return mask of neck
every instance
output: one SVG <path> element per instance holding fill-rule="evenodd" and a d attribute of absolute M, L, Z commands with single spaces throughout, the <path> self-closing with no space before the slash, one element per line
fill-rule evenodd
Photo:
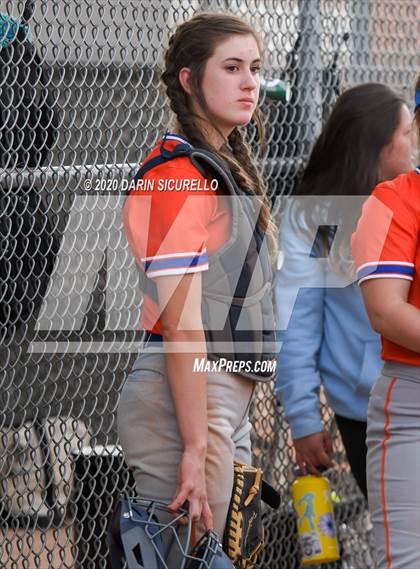
<path fill-rule="evenodd" d="M 220 150 L 223 145 L 227 142 L 229 134 L 225 135 L 223 134 L 207 123 L 203 122 L 202 127 L 201 125 L 201 130 L 205 139 L 207 139 L 210 143 L 216 150 Z"/>
<path fill-rule="evenodd" d="M 219 150 L 227 143 L 229 134 L 232 132 L 232 128 L 228 131 L 224 131 L 223 129 L 217 129 L 209 123 L 209 121 L 202 117 L 197 115 L 196 123 L 198 128 L 201 132 L 202 138 L 206 140 L 215 150 Z M 175 127 L 175 132 L 176 132 L 188 139 L 189 138 L 187 134 L 178 121 Z"/>

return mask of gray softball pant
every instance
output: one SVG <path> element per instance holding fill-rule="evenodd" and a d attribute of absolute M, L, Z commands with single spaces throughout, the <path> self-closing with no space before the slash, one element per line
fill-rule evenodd
<path fill-rule="evenodd" d="M 170 503 L 176 493 L 178 470 L 183 449 L 165 364 L 164 353 L 148 352 L 147 348 L 137 358 L 122 390 L 117 417 L 119 437 L 128 466 L 132 469 L 138 494 L 143 498 L 157 499 Z M 253 390 L 254 382 L 234 374 L 212 372 L 207 375 L 208 409 L 208 443 L 206 461 L 206 475 L 209 504 L 213 515 L 215 531 L 222 537 L 233 485 L 233 458 L 247 463 L 251 462 L 250 424 L 248 416 Z"/>
<path fill-rule="evenodd" d="M 367 447 L 367 476 L 369 504 L 376 540 L 378 569 L 420 569 L 420 367 L 387 362 L 371 393 L 368 414 Z"/>

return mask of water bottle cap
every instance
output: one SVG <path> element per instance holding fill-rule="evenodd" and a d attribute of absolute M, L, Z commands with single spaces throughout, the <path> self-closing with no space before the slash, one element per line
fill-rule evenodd
<path fill-rule="evenodd" d="M 291 87 L 289 83 L 280 79 L 273 79 L 269 80 L 261 78 L 260 82 L 261 88 L 266 94 L 268 98 L 281 101 L 281 102 L 286 103 L 290 101 L 291 97 Z"/>
<path fill-rule="evenodd" d="M 304 476 L 304 474 L 300 467 L 295 467 L 293 473 L 295 478 L 296 478 Z"/>

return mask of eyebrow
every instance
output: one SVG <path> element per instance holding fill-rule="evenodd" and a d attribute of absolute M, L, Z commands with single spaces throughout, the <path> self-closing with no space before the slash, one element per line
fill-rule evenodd
<path fill-rule="evenodd" d="M 243 59 L 235 57 L 230 57 L 223 60 L 223 63 L 229 61 L 234 61 L 239 63 L 243 63 L 244 61 Z M 250 63 L 261 63 L 261 58 L 256 58 Z"/>

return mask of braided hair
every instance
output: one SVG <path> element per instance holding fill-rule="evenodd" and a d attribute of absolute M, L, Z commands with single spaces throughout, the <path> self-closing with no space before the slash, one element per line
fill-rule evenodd
<path fill-rule="evenodd" d="M 241 19 L 228 13 L 202 12 L 180 25 L 170 38 L 168 48 L 165 54 L 165 68 L 162 74 L 162 79 L 170 105 L 176 119 L 177 127 L 192 145 L 213 152 L 226 162 L 236 182 L 245 191 L 261 198 L 261 207 L 258 220 L 258 227 L 267 237 L 270 251 L 274 255 L 276 251 L 276 227 L 272 221 L 268 201 L 265 195 L 264 183 L 253 158 L 251 150 L 241 129 L 237 127 L 232 131 L 225 142 L 220 149 L 216 149 L 204 134 L 200 124 L 200 118 L 194 111 L 192 97 L 183 88 L 179 80 L 180 70 L 185 67 L 191 69 L 190 82 L 192 94 L 209 123 L 220 134 L 219 130 L 212 122 L 201 86 L 206 64 L 218 44 L 233 35 L 252 35 L 260 48 L 259 38 L 248 24 Z M 259 111 L 256 109 L 252 117 L 257 126 L 261 143 L 264 137 L 264 129 Z"/>

